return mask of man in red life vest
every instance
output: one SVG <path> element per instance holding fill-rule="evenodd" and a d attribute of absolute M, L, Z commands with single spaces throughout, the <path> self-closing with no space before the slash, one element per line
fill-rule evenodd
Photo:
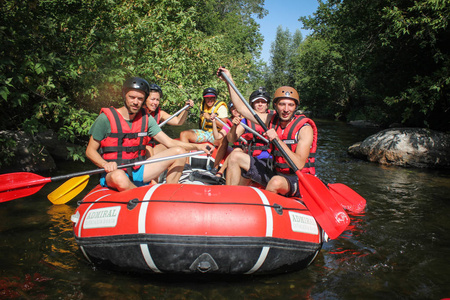
<path fill-rule="evenodd" d="M 120 165 L 145 160 L 146 156 L 145 148 L 150 137 L 169 148 L 153 156 L 153 158 L 170 156 L 185 153 L 190 150 L 203 150 L 209 154 L 211 150 L 204 145 L 191 144 L 171 139 L 159 127 L 154 119 L 149 117 L 142 107 L 149 94 L 149 84 L 143 78 L 133 77 L 125 81 L 122 88 L 122 95 L 125 105 L 117 109 L 113 108 L 103 108 L 100 114 L 90 129 L 90 139 L 86 151 L 86 156 L 97 166 L 105 169 L 107 174 L 103 173 L 100 179 L 100 184 L 121 191 L 128 190 L 138 186 L 144 185 L 157 178 L 163 171 L 168 170 L 166 181 L 170 183 L 177 183 L 185 164 L 185 158 L 183 158 L 138 166 L 127 170 L 119 169 Z"/>
<path fill-rule="evenodd" d="M 276 112 L 271 118 L 269 113 L 260 117 L 269 129 L 265 134 L 269 141 L 277 140 L 283 149 L 301 171 L 315 175 L 314 162 L 314 156 L 317 145 L 317 129 L 313 121 L 302 115 L 295 115 L 299 102 L 299 97 L 297 92 L 293 87 L 283 86 L 274 91 L 273 106 Z M 299 197 L 298 178 L 287 165 L 285 160 L 278 149 L 272 145 L 271 152 L 273 156 L 273 166 L 269 163 L 271 160 L 258 159 L 242 152 L 233 151 L 229 157 L 226 181 L 227 185 L 240 185 L 247 184 L 250 179 L 266 187 L 266 190 L 286 196 Z M 257 123 L 256 119 L 240 99 L 231 86 L 224 80 L 227 84 L 231 99 L 239 112 L 250 121 Z M 222 71 L 232 80 L 229 71 L 223 67 L 218 72 L 219 77 Z"/>

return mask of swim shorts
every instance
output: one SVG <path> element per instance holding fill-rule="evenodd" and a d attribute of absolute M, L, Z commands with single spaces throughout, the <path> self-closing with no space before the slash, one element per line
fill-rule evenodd
<path fill-rule="evenodd" d="M 202 143 L 207 142 L 214 143 L 215 139 L 212 131 L 206 131 L 199 129 L 192 129 L 192 131 L 196 134 L 196 138 L 195 142 L 198 143 Z"/>
<path fill-rule="evenodd" d="M 148 184 L 150 183 L 144 183 L 143 181 L 143 177 L 145 166 L 146 165 L 141 165 L 138 170 L 133 169 L 132 172 L 132 182 L 138 187 L 143 186 Z M 100 178 L 100 185 L 103 187 L 107 187 L 106 182 L 106 172 L 103 172 Z M 128 177 L 129 177 L 128 173 L 126 173 Z"/>
<path fill-rule="evenodd" d="M 250 167 L 248 171 L 242 170 L 241 175 L 245 178 L 250 179 L 256 182 L 265 187 L 273 176 L 278 175 L 286 178 L 289 184 L 289 192 L 282 196 L 291 197 L 300 197 L 299 186 L 298 182 L 299 180 L 296 175 L 286 174 L 275 174 L 272 170 L 268 165 L 268 159 L 258 159 L 250 155 Z"/>

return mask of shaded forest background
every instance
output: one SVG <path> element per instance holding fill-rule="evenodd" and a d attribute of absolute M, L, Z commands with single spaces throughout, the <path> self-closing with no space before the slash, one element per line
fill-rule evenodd
<path fill-rule="evenodd" d="M 187 98 L 196 99 L 197 111 L 203 89 L 210 86 L 218 88 L 221 99 L 228 100 L 225 85 L 214 75 L 219 65 L 223 65 L 230 69 L 240 91 L 247 96 L 261 85 L 271 93 L 281 85 L 293 85 L 300 93 L 302 109 L 312 111 L 314 117 L 331 118 L 346 121 L 367 120 L 386 126 L 394 123 L 404 126 L 414 126 L 446 131 L 450 130 L 449 107 L 450 62 L 449 31 L 450 1 L 436 0 L 411 1 L 401 0 L 339 0 L 321 1 L 313 16 L 299 17 L 299 28 L 311 29 L 312 35 L 304 38 L 298 29 L 294 34 L 279 26 L 271 50 L 271 58 L 268 65 L 259 59 L 263 40 L 256 19 L 267 15 L 263 0 L 39 0 L 26 1 L 6 0 L 0 3 L 0 129 L 5 130 L 22 130 L 32 134 L 50 129 L 57 133 L 59 138 L 80 145 L 70 149 L 71 159 L 84 161 L 84 151 L 89 129 L 102 106 L 121 106 L 120 87 L 128 76 L 140 76 L 161 86 L 165 96 L 162 102 L 163 109 L 171 113 L 181 108 Z M 0 137 L 0 167 L 12 161 L 15 141 Z M 198 115 L 194 111 L 190 118 L 194 122 Z"/>

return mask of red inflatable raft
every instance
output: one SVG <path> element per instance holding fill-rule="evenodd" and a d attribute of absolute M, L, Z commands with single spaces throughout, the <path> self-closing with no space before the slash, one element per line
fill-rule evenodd
<path fill-rule="evenodd" d="M 277 273 L 298 270 L 305 267 L 312 262 L 322 246 L 322 230 L 300 200 L 284 197 L 253 187 L 239 186 L 180 184 L 159 184 L 137 188 L 121 193 L 105 188 L 97 187 L 84 198 L 73 216 L 75 238 L 87 259 L 98 266 L 125 270 L 158 273 L 208 273 L 231 274 Z"/>
<path fill-rule="evenodd" d="M 284 197 L 255 187 L 245 186 L 226 186 L 204 169 L 215 161 L 204 156 L 197 156 L 190 159 L 191 166 L 195 168 L 185 170 L 179 184 L 159 184 L 141 187 L 125 192 L 119 192 L 98 186 L 85 196 L 73 216 L 75 238 L 86 258 L 97 266 L 139 272 L 182 274 L 204 273 L 213 274 L 269 274 L 286 272 L 302 269 L 311 263 L 321 249 L 324 233 L 300 199 Z"/>

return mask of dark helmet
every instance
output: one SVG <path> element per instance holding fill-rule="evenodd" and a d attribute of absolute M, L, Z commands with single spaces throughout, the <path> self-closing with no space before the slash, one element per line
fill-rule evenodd
<path fill-rule="evenodd" d="M 150 93 L 151 92 L 158 92 L 160 96 L 160 98 L 163 98 L 163 93 L 161 87 L 154 83 L 151 83 L 149 86 Z"/>
<path fill-rule="evenodd" d="M 233 107 L 234 109 L 234 105 L 232 101 L 231 100 L 228 104 L 228 109 L 230 112 Z"/>
<path fill-rule="evenodd" d="M 217 97 L 217 90 L 211 87 L 207 88 L 203 91 L 203 97 Z"/>
<path fill-rule="evenodd" d="M 274 109 L 277 102 L 280 98 L 287 98 L 291 99 L 295 101 L 297 106 L 299 105 L 299 101 L 300 101 L 298 92 L 293 88 L 288 86 L 282 86 L 276 90 L 274 94 L 273 105 Z"/>
<path fill-rule="evenodd" d="M 126 94 L 129 90 L 136 89 L 142 91 L 145 95 L 145 99 L 147 99 L 149 95 L 150 88 L 148 83 L 145 79 L 138 77 L 131 77 L 124 82 L 122 88 L 122 95 L 124 99 Z"/>
<path fill-rule="evenodd" d="M 262 99 L 266 101 L 269 106 L 270 101 L 271 101 L 269 93 L 265 90 L 265 87 L 259 87 L 259 89 L 254 91 L 250 96 L 249 100 L 251 104 L 252 103 L 257 100 L 260 99 Z"/>

